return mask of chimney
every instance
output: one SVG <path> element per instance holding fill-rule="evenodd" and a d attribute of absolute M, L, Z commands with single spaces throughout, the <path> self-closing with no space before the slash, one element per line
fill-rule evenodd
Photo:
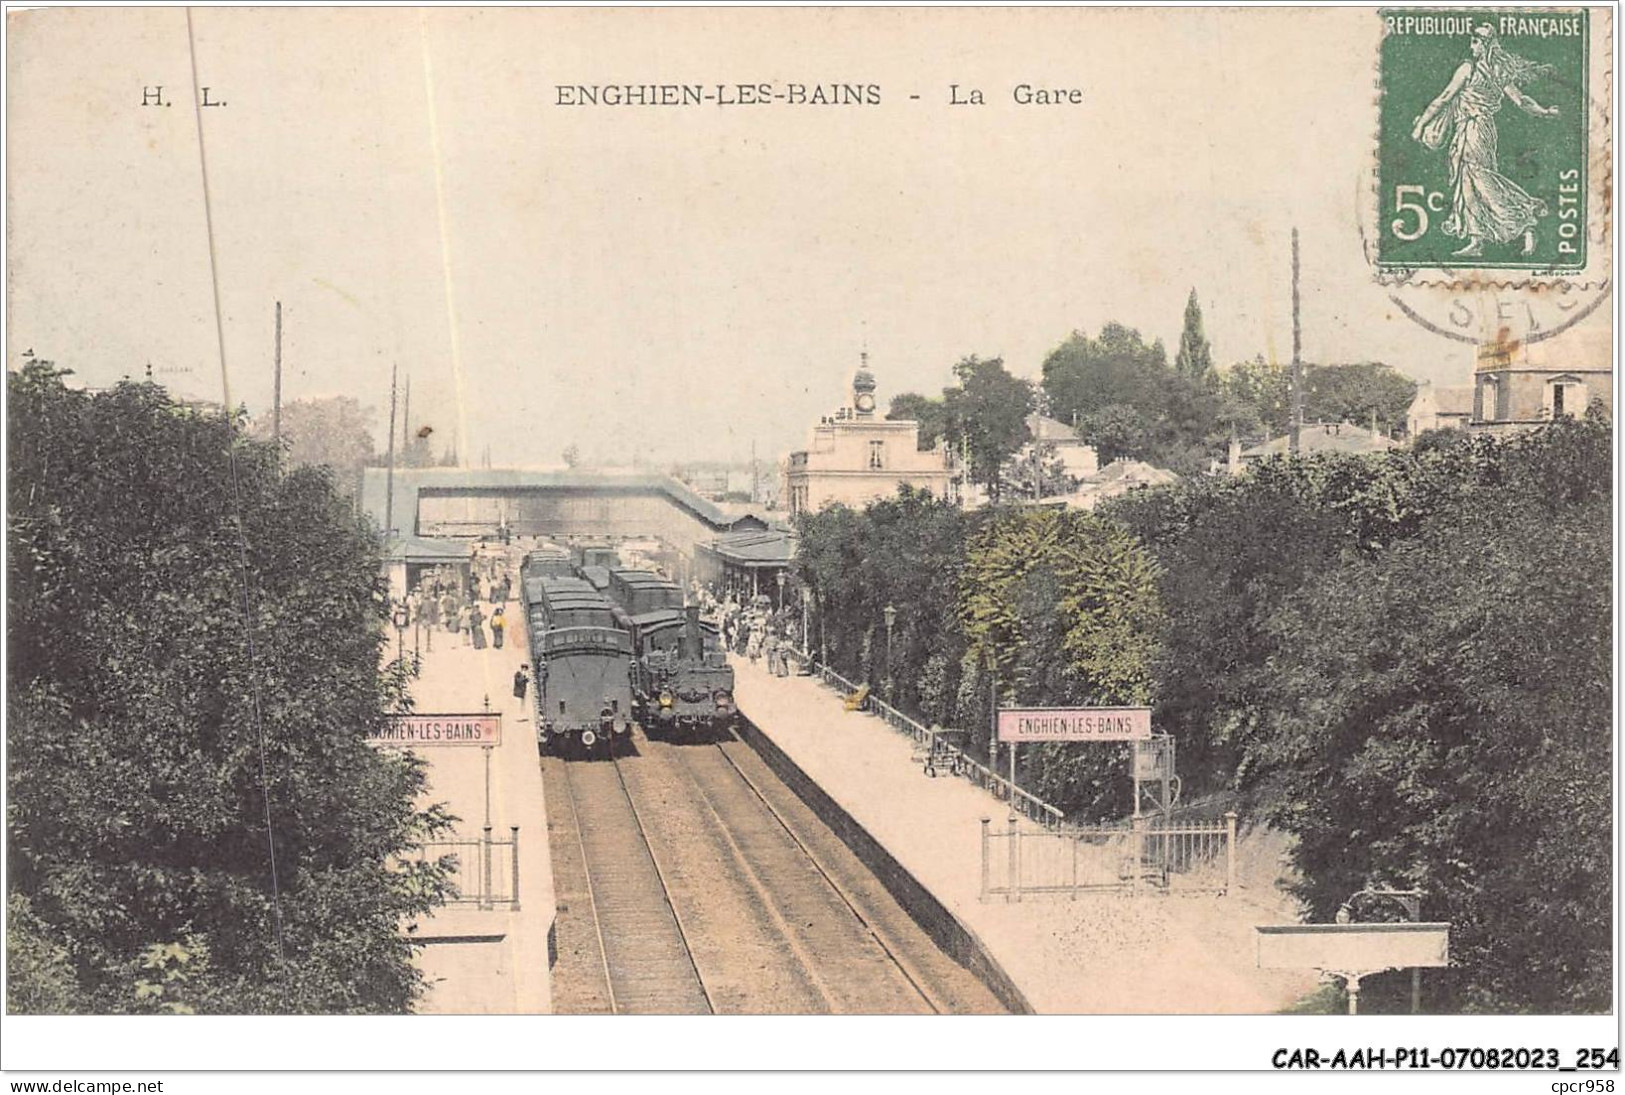
<path fill-rule="evenodd" d="M 700 608 L 696 603 L 685 606 L 685 623 L 682 642 L 684 659 L 689 661 L 698 662 L 703 659 L 703 644 L 700 626 Z"/>

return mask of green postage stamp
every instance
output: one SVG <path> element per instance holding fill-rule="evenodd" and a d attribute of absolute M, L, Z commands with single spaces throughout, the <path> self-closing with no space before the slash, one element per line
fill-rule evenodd
<path fill-rule="evenodd" d="M 1599 243 L 1591 214 L 1606 217 L 1606 200 L 1599 202 L 1592 174 L 1607 174 L 1607 152 L 1595 160 L 1598 123 L 1606 146 L 1606 107 L 1597 108 L 1591 83 L 1591 18 L 1586 9 L 1432 9 L 1383 9 L 1380 55 L 1380 119 L 1377 172 L 1377 265 L 1386 276 L 1440 269 L 1471 280 L 1463 271 L 1485 271 L 1487 277 L 1508 278 L 1510 270 L 1565 278 L 1584 273 Z"/>

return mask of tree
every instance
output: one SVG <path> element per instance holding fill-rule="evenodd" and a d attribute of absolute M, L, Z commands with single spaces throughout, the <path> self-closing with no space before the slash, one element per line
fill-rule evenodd
<path fill-rule="evenodd" d="M 1307 421 L 1350 422 L 1367 425 L 1375 414 L 1378 424 L 1386 424 L 1390 431 L 1406 418 L 1416 390 L 1415 382 L 1382 363 L 1318 365 L 1304 364 L 1304 416 Z M 1224 370 L 1218 377 L 1220 390 L 1239 407 L 1250 408 L 1257 427 L 1270 436 L 1281 436 L 1290 429 L 1291 407 L 1290 370 L 1265 361 L 1261 356 L 1250 362 L 1240 362 Z"/>
<path fill-rule="evenodd" d="M 24 913 L 8 923 L 7 952 L 29 956 L 22 1000 L 69 1011 L 396 1012 L 408 1009 L 423 984 L 399 925 L 440 901 L 446 882 L 441 865 L 416 863 L 410 850 L 448 821 L 442 811 L 413 805 L 426 786 L 419 761 L 374 750 L 364 738 L 405 702 L 403 673 L 379 670 L 385 608 L 376 535 L 354 517 L 325 466 L 283 470 L 283 453 L 245 436 L 236 420 L 179 407 L 156 385 L 125 383 L 97 395 L 67 388 L 58 370 L 37 362 L 10 376 L 8 599 L 12 656 L 7 663 L 9 887 Z"/>
<path fill-rule="evenodd" d="M 1260 432 L 1272 437 L 1286 433 L 1290 427 L 1291 406 L 1290 375 L 1288 369 L 1264 359 L 1261 354 L 1253 360 L 1235 363 L 1216 375 L 1220 392 L 1239 408 L 1245 408 L 1248 413 L 1236 415 L 1234 420 L 1238 430 L 1251 433 Z"/>
<path fill-rule="evenodd" d="M 1382 362 L 1323 366 L 1311 365 L 1305 366 L 1305 415 L 1308 420 L 1335 422 L 1347 421 L 1364 425 L 1375 419 L 1379 425 L 1386 424 L 1390 432 L 1405 422 L 1416 392 L 1417 384 Z"/>
<path fill-rule="evenodd" d="M 1214 387 L 1210 373 L 1211 353 L 1200 337 L 1200 312 L 1190 313 L 1182 351 L 1191 362 L 1202 364 L 1202 376 L 1170 367 L 1160 341 L 1147 346 L 1139 332 L 1108 322 L 1095 340 L 1076 332 L 1044 362 L 1044 389 L 1059 416 L 1076 415 L 1082 436 L 1100 451 L 1103 460 L 1131 457 L 1144 460 L 1186 476 L 1206 472 L 1212 458 L 1223 451 L 1239 411 Z"/>
<path fill-rule="evenodd" d="M 893 638 L 892 677 L 899 690 L 895 702 L 902 709 L 920 711 L 926 700 L 926 665 L 934 655 L 941 655 L 944 672 L 958 661 L 963 642 L 957 627 L 958 583 L 968 529 L 982 518 L 906 485 L 894 498 L 878 501 L 857 512 L 839 504 L 797 518 L 798 546 L 794 567 L 797 580 L 812 591 L 815 610 L 813 642 L 842 674 L 879 683 L 885 676 L 883 609 L 889 603 L 898 610 Z M 940 705 L 955 687 L 951 680 L 939 678 L 929 684 L 930 702 Z M 940 706 L 935 717 L 948 717 Z"/>
<path fill-rule="evenodd" d="M 1001 513 L 975 535 L 968 547 L 961 596 L 961 612 L 967 641 L 966 662 L 993 667 L 1003 703 L 1057 706 L 1143 704 L 1150 694 L 1152 661 L 1160 619 L 1155 567 L 1131 534 L 1117 522 L 1079 511 L 1041 509 Z M 1047 744 L 1028 752 L 1029 787 L 1070 814 L 1118 818 L 1131 805 L 1121 778 L 1121 751 L 1076 744 Z"/>
<path fill-rule="evenodd" d="M 1609 766 L 1611 624 L 1609 613 L 1611 427 L 1602 417 L 1553 425 L 1507 441 L 1476 434 L 1371 458 L 1331 454 L 1265 461 L 1244 477 L 1194 480 L 1113 500 L 1100 511 L 1132 528 L 1160 565 L 1159 595 L 1166 616 L 1155 661 L 1154 719 L 1177 738 L 1186 793 L 1229 788 L 1296 839 L 1301 891 L 1317 919 L 1327 919 L 1350 893 L 1369 884 L 1421 885 L 1428 893 L 1426 916 L 1456 922 L 1452 970 L 1430 978 L 1436 1008 L 1569 1011 L 1606 1008 L 1610 951 L 1608 782 L 1593 775 Z"/>
<path fill-rule="evenodd" d="M 932 398 L 912 392 L 899 393 L 892 399 L 885 418 L 892 421 L 916 421 L 919 425 L 917 448 L 921 451 L 931 450 L 945 436 L 948 426 L 946 405 L 943 400 Z"/>
<path fill-rule="evenodd" d="M 1200 382 L 1206 379 L 1212 368 L 1212 354 L 1210 345 L 1204 333 L 1202 313 L 1194 287 L 1192 288 L 1186 306 L 1179 346 L 1175 359 L 1176 372 L 1190 380 Z"/>
<path fill-rule="evenodd" d="M 325 467 L 332 470 L 335 485 L 351 496 L 359 490 L 364 467 L 375 461 L 375 445 L 370 430 L 374 412 L 352 397 L 337 396 L 297 400 L 282 407 L 281 437 L 288 464 L 293 467 Z M 272 436 L 272 422 L 262 417 L 253 424 L 251 434 L 264 441 Z"/>
<path fill-rule="evenodd" d="M 1267 717 L 1246 740 L 1255 785 L 1269 788 L 1270 817 L 1296 835 L 1302 894 L 1322 918 L 1352 891 L 1375 882 L 1422 887 L 1429 919 L 1452 921 L 1451 968 L 1429 980 L 1437 1005 L 1466 1010 L 1565 1012 L 1608 1010 L 1611 999 L 1612 918 L 1610 513 L 1606 498 L 1551 507 L 1503 488 L 1470 492 L 1458 510 L 1393 550 L 1334 572 L 1305 588 L 1270 626 L 1279 652 L 1260 692 Z"/>
<path fill-rule="evenodd" d="M 1135 407 L 1124 404 L 1112 404 L 1086 415 L 1079 424 L 1079 434 L 1096 452 L 1101 466 L 1122 459 L 1138 459 L 1149 455 L 1151 447 L 1149 426 Z"/>
<path fill-rule="evenodd" d="M 581 460 L 579 445 L 572 443 L 563 450 L 562 456 L 563 460 L 567 467 L 574 468 L 580 464 Z"/>
<path fill-rule="evenodd" d="M 1010 374 L 1000 358 L 981 359 L 973 355 L 963 359 L 954 367 L 960 384 L 944 391 L 948 440 L 955 445 L 963 444 L 968 449 L 971 479 L 987 487 L 991 499 L 996 501 L 1000 498 L 1001 472 L 1006 462 L 1031 436 L 1025 421 L 1033 404 L 1032 385 Z"/>
<path fill-rule="evenodd" d="M 1138 331 L 1109 321 L 1094 340 L 1077 331 L 1046 357 L 1042 367 L 1042 385 L 1057 418 L 1069 422 L 1075 415 L 1080 419 L 1115 403 L 1143 410 L 1161 407 L 1165 380 L 1171 374 L 1161 341 L 1147 345 Z"/>

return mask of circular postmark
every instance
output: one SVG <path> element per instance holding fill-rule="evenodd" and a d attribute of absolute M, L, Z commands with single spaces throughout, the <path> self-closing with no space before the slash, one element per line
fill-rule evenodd
<path fill-rule="evenodd" d="M 1599 288 L 1581 291 L 1571 287 L 1528 284 L 1519 286 L 1417 285 L 1388 293 L 1388 299 L 1400 313 L 1425 330 L 1453 341 L 1477 345 L 1514 342 L 1529 345 L 1555 337 L 1594 314 L 1611 296 L 1611 286 L 1606 282 Z"/>

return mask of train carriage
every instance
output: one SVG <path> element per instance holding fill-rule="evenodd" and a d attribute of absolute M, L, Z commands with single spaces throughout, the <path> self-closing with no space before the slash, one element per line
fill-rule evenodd
<path fill-rule="evenodd" d="M 575 576 L 574 564 L 569 552 L 563 548 L 545 545 L 526 554 L 521 564 L 521 579 L 536 577 L 549 577 L 562 578 Z"/>

